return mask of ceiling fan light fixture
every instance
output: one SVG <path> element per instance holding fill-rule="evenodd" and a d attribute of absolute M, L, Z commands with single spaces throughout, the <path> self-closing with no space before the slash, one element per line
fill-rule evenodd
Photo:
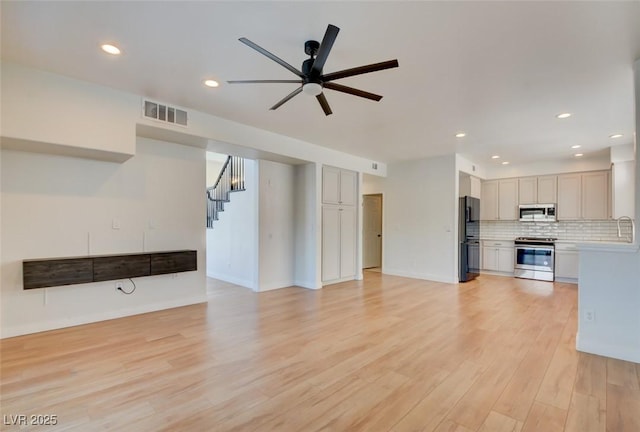
<path fill-rule="evenodd" d="M 322 85 L 318 83 L 305 83 L 303 86 L 303 92 L 311 96 L 317 96 L 321 94 L 323 89 Z"/>
<path fill-rule="evenodd" d="M 116 46 L 111 44 L 101 44 L 101 49 L 105 52 L 112 55 L 117 55 L 121 54 L 121 50 Z"/>

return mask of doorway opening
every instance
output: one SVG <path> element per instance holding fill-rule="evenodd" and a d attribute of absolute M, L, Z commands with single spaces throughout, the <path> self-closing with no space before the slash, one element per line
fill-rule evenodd
<path fill-rule="evenodd" d="M 382 265 L 382 208 L 383 198 L 382 194 L 367 194 L 363 196 L 363 262 L 363 269 L 380 272 Z"/>

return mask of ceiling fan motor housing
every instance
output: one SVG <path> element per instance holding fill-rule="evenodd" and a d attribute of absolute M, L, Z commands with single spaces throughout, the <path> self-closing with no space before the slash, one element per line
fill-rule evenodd
<path fill-rule="evenodd" d="M 321 83 L 320 77 L 322 73 L 315 73 L 311 70 L 315 60 L 314 58 L 310 58 L 305 60 L 302 65 L 301 70 L 304 76 L 303 83 Z"/>
<path fill-rule="evenodd" d="M 315 57 L 317 53 L 320 46 L 319 42 L 314 40 L 310 40 L 305 42 L 304 46 L 304 50 L 306 54 L 312 57 Z"/>

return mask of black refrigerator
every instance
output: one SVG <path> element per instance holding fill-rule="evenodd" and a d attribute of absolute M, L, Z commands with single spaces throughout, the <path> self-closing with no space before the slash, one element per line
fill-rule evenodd
<path fill-rule="evenodd" d="M 480 262 L 480 247 L 479 243 L 480 223 L 480 200 L 476 198 L 466 196 L 459 199 L 459 282 L 465 282 L 469 281 L 479 276 Z"/>

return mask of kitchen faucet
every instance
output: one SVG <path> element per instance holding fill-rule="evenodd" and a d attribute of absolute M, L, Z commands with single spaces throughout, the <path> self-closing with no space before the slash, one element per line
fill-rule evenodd
<path fill-rule="evenodd" d="M 622 236 L 620 222 L 623 220 L 627 220 L 630 222 L 631 226 L 631 235 L 629 239 L 630 244 L 631 242 L 632 244 L 635 238 L 635 226 L 634 221 L 631 217 L 627 216 L 622 216 L 618 218 L 617 219 L 617 234 L 618 238 L 621 238 Z"/>

